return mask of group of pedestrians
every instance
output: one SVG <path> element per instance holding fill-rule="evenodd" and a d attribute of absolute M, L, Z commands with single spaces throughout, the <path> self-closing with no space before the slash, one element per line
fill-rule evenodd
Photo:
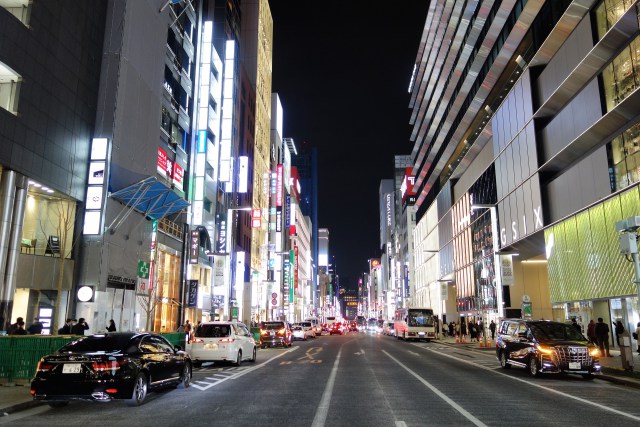
<path fill-rule="evenodd" d="M 44 325 L 37 316 L 29 327 L 25 329 L 25 323 L 23 317 L 17 317 L 16 322 L 10 325 L 7 331 L 8 335 L 37 335 L 41 334 L 44 327 Z"/>
<path fill-rule="evenodd" d="M 603 322 L 603 318 L 598 318 L 597 324 L 592 318 L 587 327 L 587 337 L 590 342 L 598 346 L 603 357 L 611 357 L 609 343 L 610 329 L 608 325 Z M 614 325 L 614 330 L 617 345 L 620 346 L 620 338 L 626 335 L 624 326 L 621 320 L 617 320 Z M 633 332 L 633 337 L 636 341 L 637 347 L 637 352 L 640 353 L 640 342 L 638 342 L 638 336 L 640 336 L 640 322 L 638 322 L 635 332 Z"/>
<path fill-rule="evenodd" d="M 471 321 L 467 323 L 464 319 L 455 323 L 452 321 L 447 324 L 447 331 L 449 336 L 453 337 L 455 336 L 465 338 L 469 334 L 471 342 L 475 341 L 479 342 L 484 337 L 485 331 L 484 323 L 481 320 L 476 322 Z M 495 340 L 496 323 L 492 320 L 489 325 L 489 329 L 491 333 L 491 340 Z"/>

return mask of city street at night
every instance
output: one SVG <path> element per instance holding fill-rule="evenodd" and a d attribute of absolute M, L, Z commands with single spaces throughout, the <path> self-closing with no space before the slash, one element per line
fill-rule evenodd
<path fill-rule="evenodd" d="M 131 408 L 118 401 L 106 403 L 72 402 L 66 407 L 56 409 L 43 405 L 0 418 L 0 424 L 20 426 L 81 426 L 102 424 L 107 420 L 110 425 L 221 425 L 244 426 L 266 425 L 315 426 L 416 426 L 433 425 L 456 426 L 509 425 L 518 424 L 556 426 L 579 425 L 588 420 L 590 425 L 636 426 L 640 420 L 640 389 L 600 380 L 587 381 L 578 376 L 546 376 L 531 379 L 525 369 L 502 370 L 493 351 L 451 342 L 405 342 L 380 334 L 351 333 L 337 336 L 325 336 L 299 343 L 288 349 L 279 348 L 260 350 L 256 364 L 245 363 L 238 367 L 227 365 L 204 365 L 194 371 L 191 388 L 153 392 L 141 407 Z"/>

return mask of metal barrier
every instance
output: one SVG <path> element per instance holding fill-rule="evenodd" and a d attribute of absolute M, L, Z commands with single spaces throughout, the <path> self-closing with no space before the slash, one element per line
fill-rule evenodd
<path fill-rule="evenodd" d="M 22 381 L 29 381 L 34 377 L 39 360 L 44 356 L 55 352 L 63 346 L 78 337 L 73 335 L 59 335 L 53 336 L 35 335 L 19 336 L 14 335 L 10 336 L 0 336 L 0 384 L 13 384 L 17 380 Z M 184 351 L 185 347 L 185 333 L 165 333 L 160 335 L 162 335 L 174 346 L 179 345 Z"/>

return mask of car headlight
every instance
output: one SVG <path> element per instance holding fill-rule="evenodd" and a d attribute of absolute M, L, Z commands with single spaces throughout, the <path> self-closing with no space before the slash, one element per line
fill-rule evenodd
<path fill-rule="evenodd" d="M 548 347 L 544 346 L 538 344 L 537 346 L 536 344 L 536 349 L 542 353 L 548 355 L 553 354 L 554 351 L 553 348 Z"/>
<path fill-rule="evenodd" d="M 593 348 L 591 348 L 589 352 L 590 356 L 594 357 L 598 357 L 600 356 L 600 352 L 599 348 L 595 347 Z"/>

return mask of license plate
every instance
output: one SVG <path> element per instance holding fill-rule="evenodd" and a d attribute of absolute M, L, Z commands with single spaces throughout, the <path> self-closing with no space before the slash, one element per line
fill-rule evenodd
<path fill-rule="evenodd" d="M 74 374 L 81 373 L 81 364 L 75 363 L 73 364 L 64 364 L 62 369 L 62 373 L 65 374 Z"/>
<path fill-rule="evenodd" d="M 270 336 L 275 336 L 275 332 L 273 331 L 271 331 L 270 334 Z"/>
<path fill-rule="evenodd" d="M 418 335 L 420 336 L 424 336 L 425 334 L 425 332 L 419 332 Z"/>
<path fill-rule="evenodd" d="M 577 362 L 569 362 L 569 369 L 576 370 L 582 369 L 581 368 L 581 363 Z"/>

